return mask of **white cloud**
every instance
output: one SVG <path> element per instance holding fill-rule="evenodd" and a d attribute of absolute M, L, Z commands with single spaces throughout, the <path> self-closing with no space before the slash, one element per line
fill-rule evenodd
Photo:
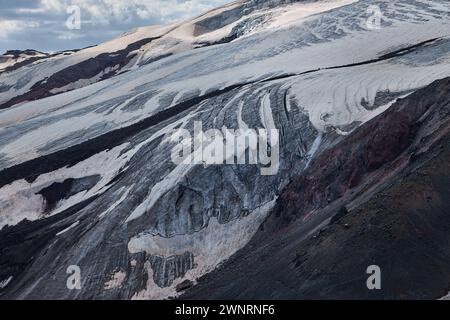
<path fill-rule="evenodd" d="M 63 31 L 62 32 L 58 32 L 57 31 L 58 39 L 63 40 L 71 40 L 80 39 L 84 37 L 84 35 L 82 34 L 69 31 Z"/>
<path fill-rule="evenodd" d="M 129 22 L 135 19 L 147 20 L 152 19 L 160 21 L 167 21 L 177 19 L 181 19 L 195 15 L 227 2 L 226 0 L 188 0 L 184 1 L 170 0 L 74 0 L 41 0 L 41 4 L 43 9 L 50 12 L 64 13 L 69 6 L 75 5 L 80 7 L 84 22 L 87 20 L 94 25 L 102 25 L 120 22 Z"/>
<path fill-rule="evenodd" d="M 39 27 L 40 24 L 36 21 L 31 21 L 11 20 L 0 20 L 0 39 L 6 39 L 13 33 L 23 31 L 24 29 L 31 28 L 35 28 Z"/>
<path fill-rule="evenodd" d="M 177 20 L 183 20 L 224 4 L 232 0 L 19 0 L 0 0 L 0 52 L 11 49 L 32 48 L 44 51 L 55 51 L 70 48 L 79 48 L 97 44 L 108 40 L 136 27 L 154 24 L 165 24 Z M 66 23 L 73 13 L 68 13 L 67 9 L 73 5 L 79 6 L 81 15 L 81 30 L 69 30 Z"/>

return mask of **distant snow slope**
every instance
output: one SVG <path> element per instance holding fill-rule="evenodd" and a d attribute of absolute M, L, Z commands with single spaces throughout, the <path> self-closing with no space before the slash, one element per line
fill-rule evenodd
<path fill-rule="evenodd" d="M 4 54 L 0 56 L 0 73 L 8 71 L 18 67 L 49 56 L 48 54 L 40 52 L 33 50 L 27 50 L 23 51 L 17 50 L 8 51 Z"/>
<path fill-rule="evenodd" d="M 55 55 L 0 75 L 0 154 L 0 236 L 12 233 L 17 240 L 31 234 L 36 239 L 27 252 L 48 252 L 16 265 L 5 264 L 0 270 L 0 282 L 13 277 L 0 292 L 16 297 L 63 297 L 80 298 L 92 295 L 99 298 L 163 298 L 176 294 L 175 286 L 187 278 L 193 280 L 210 271 L 247 243 L 290 178 L 303 171 L 312 158 L 388 108 L 395 100 L 450 74 L 450 2 L 443 0 L 352 1 L 348 0 L 310 1 L 254 1 L 236 2 L 191 20 L 166 26 L 140 28 L 104 44 L 74 52 Z M 263 177 L 256 166 L 176 166 L 169 159 L 173 145 L 166 136 L 175 128 L 182 127 L 192 130 L 194 121 L 202 120 L 204 128 L 275 127 L 281 131 L 280 170 L 277 176 Z M 47 281 L 50 277 L 65 279 L 67 265 L 78 264 L 87 274 L 85 291 L 67 292 L 65 282 Z M 380 29 L 367 30 L 368 8 L 378 4 L 383 15 Z M 16 226 L 24 219 L 32 221 L 21 228 Z M 111 285 L 112 275 L 120 275 L 120 280 Z"/>
<path fill-rule="evenodd" d="M 248 7 L 249 14 L 242 13 L 245 2 L 237 2 L 219 9 L 213 10 L 195 19 L 166 26 L 154 26 L 138 28 L 106 43 L 74 52 L 68 51 L 55 54 L 19 70 L 11 69 L 6 74 L 0 75 L 0 86 L 8 89 L 0 91 L 0 108 L 5 108 L 15 104 L 79 88 L 97 82 L 103 78 L 111 76 L 170 55 L 190 50 L 196 47 L 208 45 L 223 41 L 228 38 L 233 39 L 244 35 L 248 35 L 258 30 L 285 27 L 311 15 L 353 2 L 355 0 L 340 0 L 338 1 L 325 1 L 321 3 L 307 3 L 288 10 L 281 8 L 254 12 L 252 7 Z M 70 73 L 79 72 L 78 76 L 67 82 L 60 78 L 49 84 L 47 80 L 59 72 Z M 0 61 L 0 72 L 13 63 L 7 54 Z M 94 66 L 85 62 L 94 59 L 100 66 L 96 65 L 98 71 L 93 74 L 88 70 Z M 230 23 L 215 23 L 223 15 L 227 16 L 227 12 L 231 12 L 229 17 Z M 112 59 L 125 49 L 126 53 L 121 60 Z M 17 57 L 14 62 L 24 61 L 24 57 Z M 130 60 L 123 64 L 124 59 Z M 78 67 L 76 71 L 72 67 Z M 45 86 L 45 92 L 41 91 Z"/>

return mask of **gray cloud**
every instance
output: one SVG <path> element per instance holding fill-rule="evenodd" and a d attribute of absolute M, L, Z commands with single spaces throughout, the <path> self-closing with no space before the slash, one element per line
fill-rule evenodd
<path fill-rule="evenodd" d="M 103 42 L 133 28 L 147 25 L 167 23 L 174 20 L 184 19 L 223 4 L 231 0 L 1 0 L 0 21 L 0 52 L 12 49 L 35 49 L 43 51 L 55 51 L 69 49 L 80 48 Z M 69 30 L 65 24 L 69 15 L 66 9 L 74 4 L 80 8 L 82 23 L 80 30 Z"/>

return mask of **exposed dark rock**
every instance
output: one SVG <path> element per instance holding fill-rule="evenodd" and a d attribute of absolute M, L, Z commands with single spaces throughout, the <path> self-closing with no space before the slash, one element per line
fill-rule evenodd
<path fill-rule="evenodd" d="M 185 280 L 176 286 L 176 290 L 177 292 L 181 292 L 186 290 L 190 288 L 194 285 L 192 281 L 188 280 Z"/>
<path fill-rule="evenodd" d="M 45 188 L 41 190 L 37 193 L 42 195 L 46 201 L 46 210 L 47 212 L 52 210 L 61 199 L 67 199 L 72 196 L 82 191 L 87 191 L 96 185 L 101 178 L 98 174 L 94 176 L 85 177 L 77 179 L 71 178 L 59 183 L 56 182 Z"/>
<path fill-rule="evenodd" d="M 333 224 L 337 222 L 347 215 L 349 213 L 346 207 L 345 206 L 341 208 L 335 216 L 334 215 L 330 221 L 330 224 Z"/>
<path fill-rule="evenodd" d="M 38 252 L 44 255 L 47 253 L 46 249 L 54 238 L 57 233 L 69 227 L 74 221 L 73 217 L 77 212 L 91 203 L 97 197 L 92 198 L 77 204 L 55 216 L 51 216 L 37 221 L 31 222 L 27 220 L 22 221 L 18 225 L 9 227 L 7 226 L 0 230 L 0 237 L 2 240 L 0 243 L 0 281 L 12 276 L 16 281 L 23 272 L 37 257 Z M 4 290 L 0 288 L 0 298 L 3 298 Z"/>

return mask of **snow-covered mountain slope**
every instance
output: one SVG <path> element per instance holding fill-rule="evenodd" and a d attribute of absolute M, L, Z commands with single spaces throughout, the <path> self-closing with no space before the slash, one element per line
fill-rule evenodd
<path fill-rule="evenodd" d="M 219 268 L 199 279 L 198 284 L 183 295 L 184 299 L 438 299 L 448 294 L 450 259 L 450 214 L 450 204 L 447 200 L 450 192 L 450 77 L 436 82 L 398 101 L 382 114 L 359 127 L 350 135 L 316 157 L 305 171 L 294 179 L 283 191 L 269 217 L 247 245 Z M 382 273 L 381 290 L 367 290 L 367 267 L 377 265 Z"/>
<path fill-rule="evenodd" d="M 13 51 L 8 51 L 2 55 L 0 55 L 0 73 L 13 70 L 19 68 L 23 66 L 31 63 L 37 60 L 43 59 L 49 56 L 49 54 L 44 53 L 33 50 L 26 50 L 22 51 L 18 50 L 11 50 Z"/>
<path fill-rule="evenodd" d="M 251 1 L 235 2 L 189 21 L 163 26 L 141 28 L 102 45 L 48 57 L 0 75 L 0 149 L 0 241 L 0 281 L 10 279 L 0 293 L 6 297 L 28 298 L 39 297 L 100 298 L 164 298 L 176 294 L 176 287 L 186 279 L 193 280 L 213 270 L 250 240 L 289 181 L 309 167 L 314 159 L 391 106 L 398 98 L 406 96 L 438 79 L 450 76 L 450 2 L 442 0 L 353 1 L 349 0 L 312 1 Z M 212 166 L 175 164 L 169 159 L 174 144 L 167 136 L 176 128 L 193 129 L 194 121 L 202 121 L 203 129 L 275 128 L 280 131 L 280 164 L 278 175 L 261 176 L 259 166 L 247 165 Z M 66 288 L 66 270 L 69 265 L 79 265 L 85 277 L 81 291 L 71 291 Z M 368 28 L 367 22 L 373 14 L 374 5 L 383 13 L 380 28 Z"/>
<path fill-rule="evenodd" d="M 275 8 L 263 10 L 269 4 L 262 2 L 258 4 L 242 2 L 234 3 L 219 9 L 213 10 L 193 20 L 166 26 L 155 26 L 140 28 L 127 33 L 109 42 L 81 50 L 56 53 L 19 70 L 12 68 L 5 69 L 9 60 L 0 66 L 0 71 L 9 71 L 0 76 L 0 85 L 3 89 L 0 93 L 0 108 L 7 108 L 16 104 L 41 98 L 76 89 L 99 81 L 180 52 L 188 51 L 197 48 L 227 42 L 252 33 L 254 29 L 273 28 L 273 23 L 280 25 L 289 25 L 292 19 L 301 19 L 353 1 L 342 0 L 331 2 L 303 4 L 301 8 L 296 11 Z"/>

